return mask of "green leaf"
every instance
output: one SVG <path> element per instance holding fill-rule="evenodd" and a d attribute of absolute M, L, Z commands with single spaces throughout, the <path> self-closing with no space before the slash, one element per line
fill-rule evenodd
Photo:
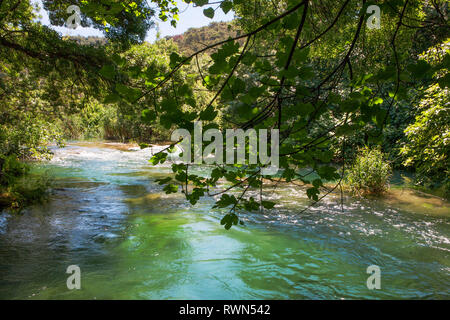
<path fill-rule="evenodd" d="M 382 104 L 384 100 L 383 99 L 379 97 L 375 97 L 372 102 L 372 104 L 376 105 L 377 104 Z"/>
<path fill-rule="evenodd" d="M 219 179 L 223 177 L 223 170 L 219 168 L 215 168 L 211 173 L 211 178 L 217 181 Z"/>
<path fill-rule="evenodd" d="M 156 120 L 157 116 L 155 111 L 147 109 L 145 110 L 143 110 L 141 116 L 142 121 L 146 123 L 150 123 Z"/>
<path fill-rule="evenodd" d="M 298 110 L 298 113 L 303 116 L 309 115 L 311 113 L 315 110 L 313 105 L 310 103 L 305 103 L 307 104 L 301 103 L 300 103 L 296 106 L 296 110 Z"/>
<path fill-rule="evenodd" d="M 320 193 L 320 191 L 316 188 L 315 187 L 307 189 L 307 194 L 308 198 L 315 200 L 313 201 L 318 201 L 318 196 Z"/>
<path fill-rule="evenodd" d="M 310 47 L 307 47 L 301 50 L 297 50 L 295 51 L 293 56 L 293 60 L 298 64 L 305 62 L 307 59 L 310 51 Z"/>
<path fill-rule="evenodd" d="M 237 225 L 239 222 L 239 220 L 236 214 L 232 213 L 230 213 L 226 215 L 221 219 L 221 225 L 224 225 L 224 229 L 229 230 L 233 225 Z"/>
<path fill-rule="evenodd" d="M 380 71 L 375 77 L 374 75 L 374 80 L 388 80 L 394 78 L 396 74 L 396 68 L 393 66 L 387 66 L 384 70 Z"/>
<path fill-rule="evenodd" d="M 179 64 L 183 59 L 178 53 L 174 52 L 172 52 L 170 56 L 170 67 L 173 68 Z"/>
<path fill-rule="evenodd" d="M 122 84 L 117 84 L 116 87 L 116 91 L 125 97 L 128 101 L 133 102 L 139 98 L 139 97 L 142 93 L 139 89 L 133 88 L 131 88 Z"/>
<path fill-rule="evenodd" d="M 167 194 L 177 193 L 179 188 L 180 187 L 172 184 L 168 184 L 170 185 L 166 185 L 163 189 L 166 193 Z"/>
<path fill-rule="evenodd" d="M 169 177 L 165 178 L 157 179 L 155 181 L 160 185 L 162 185 L 166 184 L 171 181 L 171 178 Z"/>
<path fill-rule="evenodd" d="M 424 78 L 427 73 L 431 68 L 431 66 L 424 60 L 418 60 L 416 64 L 412 64 L 408 66 L 408 69 L 415 78 L 419 79 Z"/>
<path fill-rule="evenodd" d="M 120 96 L 117 94 L 113 93 L 109 95 L 105 98 L 104 103 L 106 104 L 110 104 L 118 102 L 120 100 Z"/>
<path fill-rule="evenodd" d="M 387 110 L 383 109 L 379 109 L 376 114 L 375 121 L 378 127 L 382 128 L 383 127 L 385 118 L 386 118 Z"/>
<path fill-rule="evenodd" d="M 292 180 L 295 176 L 295 170 L 291 168 L 288 168 L 284 170 L 282 176 L 286 181 L 287 182 L 291 182 Z"/>
<path fill-rule="evenodd" d="M 312 181 L 312 185 L 316 188 L 317 188 L 317 189 L 323 185 L 322 180 L 320 179 L 315 179 Z"/>
<path fill-rule="evenodd" d="M 226 1 L 222 2 L 220 6 L 225 14 L 226 14 L 232 9 L 233 5 L 231 1 Z"/>
<path fill-rule="evenodd" d="M 232 85 L 232 90 L 234 94 L 238 94 L 244 92 L 246 87 L 246 85 L 244 81 L 236 77 Z"/>
<path fill-rule="evenodd" d="M 326 180 L 334 180 L 339 178 L 340 176 L 338 172 L 337 174 L 337 170 L 335 167 L 329 166 L 322 166 L 318 168 L 317 172 L 321 178 L 322 178 Z"/>
<path fill-rule="evenodd" d="M 228 214 L 226 215 L 221 219 L 220 224 L 223 225 L 230 223 L 228 222 L 231 221 L 231 216 Z"/>
<path fill-rule="evenodd" d="M 204 9 L 203 12 L 205 16 L 211 19 L 213 19 L 215 14 L 215 13 L 214 9 L 210 7 L 211 8 Z"/>
<path fill-rule="evenodd" d="M 215 119 L 218 113 L 215 111 L 213 106 L 208 106 L 205 110 L 201 111 L 199 116 L 200 120 L 209 121 L 211 121 Z"/>
<path fill-rule="evenodd" d="M 284 69 L 279 72 L 279 74 L 281 77 L 285 77 L 287 79 L 294 79 L 299 75 L 299 71 L 294 67 L 292 66 L 288 68 L 290 69 Z"/>
<path fill-rule="evenodd" d="M 112 57 L 113 62 L 117 64 L 118 66 L 122 66 L 124 63 L 125 65 L 126 59 L 122 58 L 120 55 L 116 54 L 115 53 Z"/>
<path fill-rule="evenodd" d="M 283 20 L 283 24 L 284 28 L 289 29 L 295 29 L 298 27 L 299 23 L 299 17 L 297 14 L 293 13 L 284 18 Z"/>
<path fill-rule="evenodd" d="M 177 103 L 175 99 L 171 98 L 165 98 L 161 103 L 161 110 L 162 110 L 168 113 L 172 113 L 176 111 L 177 109 Z"/>
<path fill-rule="evenodd" d="M 243 200 L 245 210 L 252 212 L 257 211 L 260 207 L 259 203 L 255 201 L 256 200 L 252 197 L 248 200 Z"/>
<path fill-rule="evenodd" d="M 197 6 L 203 6 L 207 4 L 208 4 L 209 1 L 207 0 L 193 0 L 193 3 Z"/>
<path fill-rule="evenodd" d="M 343 112 L 352 112 L 358 109 L 359 105 L 359 104 L 357 101 L 353 100 L 345 100 L 340 103 L 340 107 Z"/>
<path fill-rule="evenodd" d="M 110 65 L 106 65 L 102 67 L 102 68 L 99 72 L 102 76 L 110 80 L 113 80 L 115 77 L 116 72 L 114 66 Z"/>
<path fill-rule="evenodd" d="M 225 43 L 218 51 L 214 57 L 214 53 L 212 56 L 215 61 L 219 61 L 223 62 L 223 60 L 232 55 L 238 52 L 239 52 L 239 43 L 235 41 L 232 41 Z"/>
<path fill-rule="evenodd" d="M 264 208 L 267 209 L 272 209 L 275 205 L 275 203 L 274 202 L 266 201 L 262 201 L 261 203 Z"/>
<path fill-rule="evenodd" d="M 220 199 L 215 204 L 213 208 L 224 208 L 228 206 L 233 205 L 237 203 L 237 200 L 234 195 L 231 196 L 227 194 L 223 194 Z"/>
<path fill-rule="evenodd" d="M 148 161 L 154 165 L 156 165 L 160 163 L 164 163 L 166 161 L 168 154 L 163 152 L 161 152 L 156 154 Z"/>

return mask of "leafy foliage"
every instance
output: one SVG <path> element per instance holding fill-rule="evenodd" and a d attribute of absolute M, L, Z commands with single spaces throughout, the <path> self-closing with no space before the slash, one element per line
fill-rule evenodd
<path fill-rule="evenodd" d="M 71 5 L 76 5 L 80 8 L 81 14 L 81 24 L 85 27 L 91 26 L 104 32 L 105 36 L 115 42 L 119 42 L 123 45 L 127 46 L 131 44 L 139 43 L 143 42 L 149 29 L 154 26 L 153 18 L 157 13 L 155 9 L 151 7 L 148 1 L 120 1 L 116 0 L 98 1 L 79 0 L 73 1 L 62 0 L 52 1 L 43 0 L 44 8 L 50 12 L 49 16 L 51 21 L 54 25 L 63 26 L 68 16 L 66 10 Z M 152 2 L 156 4 L 159 10 L 159 18 L 164 21 L 170 20 L 175 27 L 178 18 L 178 9 L 174 0 L 157 0 Z"/>
<path fill-rule="evenodd" d="M 434 187 L 444 184 L 447 194 L 450 190 L 450 164 L 449 160 L 450 148 L 450 117 L 449 96 L 450 94 L 448 89 L 441 90 L 438 85 L 434 85 L 426 90 L 426 95 L 421 101 L 420 106 L 421 112 L 416 118 L 415 122 L 406 128 L 405 132 L 410 142 L 404 145 L 401 150 L 402 154 L 406 156 L 405 165 L 408 166 L 414 165 L 417 169 L 419 184 Z"/>
<path fill-rule="evenodd" d="M 11 209 L 15 211 L 20 211 L 24 206 L 35 203 L 40 203 L 46 198 L 50 184 L 50 181 L 47 176 L 43 175 L 37 176 L 29 174 L 30 167 L 19 160 L 15 155 L 5 156 L 0 155 L 0 209 L 7 208 Z"/>
<path fill-rule="evenodd" d="M 392 170 L 390 165 L 384 158 L 382 152 L 378 149 L 371 149 L 366 147 L 359 150 L 358 154 L 353 164 L 348 171 L 346 178 L 346 182 L 354 193 L 361 194 L 369 194 L 380 195 L 387 190 Z"/>
<path fill-rule="evenodd" d="M 0 40 L 1 70 L 10 81 L 1 81 L 4 123 L 7 136 L 13 129 L 7 125 L 23 122 L 18 114 L 31 107 L 39 113 L 42 124 L 69 123 L 64 119 L 71 119 L 81 127 L 104 127 L 106 136 L 125 139 L 138 137 L 140 142 L 149 142 L 157 135 L 167 138 L 172 130 L 182 128 L 192 132 L 194 120 L 206 122 L 204 128 L 280 129 L 280 169 L 277 177 L 261 175 L 266 163 L 213 166 L 208 174 L 193 174 L 188 164 L 172 164 L 175 179 L 161 180 L 166 193 L 182 191 L 191 204 L 197 203 L 202 196 L 217 196 L 216 208 L 230 210 L 221 223 L 228 229 L 242 221 L 239 212 L 274 209 L 275 204 L 253 197 L 266 181 L 283 180 L 289 183 L 302 183 L 307 187 L 306 196 L 319 202 L 324 182 L 342 179 L 332 161 L 347 162 L 353 157 L 352 151 L 363 145 L 383 145 L 393 157 L 398 156 L 397 142 L 407 143 L 412 132 L 420 132 L 423 137 L 403 151 L 420 172 L 434 161 L 448 167 L 442 155 L 448 153 L 447 138 L 439 136 L 433 131 L 445 129 L 448 79 L 448 53 L 443 53 L 443 59 L 429 59 L 420 54 L 445 42 L 449 31 L 447 1 L 386 0 L 379 4 L 382 14 L 381 28 L 371 30 L 366 27 L 366 9 L 373 1 L 305 1 L 295 0 L 257 1 L 227 0 L 216 2 L 205 0 L 184 1 L 203 8 L 205 16 L 212 18 L 217 10 L 236 13 L 237 18 L 226 31 L 216 32 L 222 25 L 214 25 L 199 32 L 199 39 L 209 39 L 203 47 L 193 46 L 198 40 L 192 30 L 183 38 L 174 39 L 186 48 L 177 48 L 172 41 L 163 40 L 153 45 L 141 44 L 156 15 L 176 24 L 178 9 L 174 1 L 75 1 L 83 11 L 82 23 L 104 31 L 109 42 L 92 44 L 65 38 L 38 23 L 28 1 L 1 1 Z M 390 169 L 382 164 L 381 151 L 362 151 L 363 155 L 356 159 L 355 169 L 368 170 L 364 176 L 356 175 L 353 179 L 358 187 L 376 193 L 383 192 Z M 60 26 L 64 23 L 69 1 L 44 1 L 52 22 Z M 169 148 L 150 159 L 155 166 L 168 161 Z M 424 154 L 415 151 L 428 138 L 435 138 L 436 144 Z M 422 101 L 423 109 L 415 110 L 415 101 Z M 368 161 L 373 161 L 378 171 L 371 171 Z M 403 131 L 416 117 L 418 124 Z M 302 174 L 304 169 L 309 169 L 311 174 Z M 192 42 L 188 49 L 183 41 Z M 405 117 L 399 114 L 407 109 Z M 436 121 L 436 128 L 429 124 Z"/>
<path fill-rule="evenodd" d="M 415 118 L 415 122 L 411 123 L 405 130 L 407 141 L 403 145 L 400 151 L 403 156 L 405 166 L 414 166 L 417 171 L 417 184 L 432 187 L 438 187 L 442 184 L 447 197 L 450 197 L 450 174 L 449 170 L 450 164 L 449 160 L 450 148 L 450 101 L 449 96 L 448 81 L 450 65 L 450 57 L 449 53 L 450 39 L 446 39 L 443 43 L 433 47 L 423 54 L 422 67 L 434 72 L 433 77 L 437 83 L 432 84 L 425 90 L 418 95 L 420 102 L 416 108 L 418 113 Z"/>

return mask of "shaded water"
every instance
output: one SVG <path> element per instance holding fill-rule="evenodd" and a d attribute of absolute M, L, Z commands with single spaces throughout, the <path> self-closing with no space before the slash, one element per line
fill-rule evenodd
<path fill-rule="evenodd" d="M 212 210 L 213 199 L 205 199 L 194 207 L 187 204 L 181 194 L 165 195 L 155 180 L 170 172 L 168 167 L 151 167 L 147 161 L 150 156 L 149 149 L 136 152 L 126 152 L 116 149 L 83 145 L 57 149 L 54 160 L 38 169 L 49 171 L 56 180 L 56 187 L 48 203 L 30 208 L 20 215 L 0 214 L 0 299 L 302 299 L 346 299 L 365 298 L 390 299 L 413 298 L 450 299 L 450 210 L 447 203 L 407 190 L 394 190 L 386 200 L 358 200 L 345 198 L 343 210 L 338 199 L 332 196 L 306 213 L 298 214 L 307 204 L 304 192 L 297 188 L 279 186 L 276 190 L 267 189 L 264 194 L 280 203 L 272 212 L 242 214 L 247 224 L 225 231 L 219 222 L 225 212 Z M 66 268 L 70 265 L 80 265 L 82 290 L 69 291 L 66 286 Z M 381 269 L 381 290 L 368 290 L 366 268 L 377 264 Z"/>

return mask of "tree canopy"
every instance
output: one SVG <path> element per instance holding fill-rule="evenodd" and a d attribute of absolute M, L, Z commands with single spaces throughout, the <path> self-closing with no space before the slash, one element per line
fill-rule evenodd
<path fill-rule="evenodd" d="M 216 165 L 205 175 L 196 174 L 188 164 L 173 164 L 174 176 L 160 181 L 168 193 L 182 191 L 193 205 L 203 196 L 212 195 L 217 198 L 216 207 L 230 209 L 221 222 L 227 229 L 239 222 L 239 211 L 270 209 L 276 204 L 264 200 L 261 187 L 266 183 L 300 183 L 307 186 L 306 194 L 314 203 L 341 186 L 350 150 L 359 140 L 366 144 L 406 143 L 408 138 L 413 144 L 402 148 L 407 164 L 414 162 L 422 163 L 419 170 L 431 175 L 429 157 L 442 164 L 446 170 L 432 173 L 439 179 L 448 179 L 448 103 L 449 33 L 447 1 L 391 0 L 378 1 L 356 0 L 321 1 L 294 0 L 260 1 L 227 0 L 210 2 L 206 0 L 184 1 L 204 8 L 205 17 L 213 18 L 216 10 L 235 11 L 236 18 L 232 25 L 237 31 L 226 39 L 206 44 L 196 51 L 182 51 L 164 41 L 157 43 L 158 49 L 142 43 L 156 16 L 177 25 L 178 11 L 175 1 L 44 1 L 44 8 L 49 11 L 52 24 L 63 25 L 67 16 L 67 7 L 75 3 L 81 8 L 83 26 L 92 26 L 104 32 L 109 44 L 100 46 L 89 46 L 64 37 L 39 23 L 29 1 L 2 0 L 0 4 L 0 48 L 2 80 L 2 123 L 10 123 L 20 110 L 38 114 L 48 121 L 55 117 L 81 109 L 90 98 L 108 105 L 112 104 L 136 126 L 143 125 L 170 130 L 181 128 L 193 130 L 193 121 L 204 121 L 204 130 L 209 128 L 280 129 L 280 168 L 278 176 L 264 176 L 261 171 L 265 164 Z M 408 126 L 405 141 L 386 135 L 385 129 L 396 130 L 391 126 L 405 105 L 418 123 Z M 370 29 L 367 24 L 370 5 L 378 5 L 381 13 L 380 29 Z M 152 157 L 152 164 L 165 162 L 170 148 Z M 422 53 L 445 46 L 431 61 Z M 324 185 L 330 181 L 335 183 L 331 189 Z M 431 146 L 426 143 L 430 138 L 436 142 Z M 29 96 L 36 93 L 38 100 Z"/>

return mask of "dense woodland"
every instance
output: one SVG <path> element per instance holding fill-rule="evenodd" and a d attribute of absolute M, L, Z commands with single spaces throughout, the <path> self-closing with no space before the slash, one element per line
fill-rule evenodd
<path fill-rule="evenodd" d="M 67 18 L 66 7 L 74 2 L 81 7 L 83 26 L 92 26 L 104 32 L 105 38 L 68 38 L 39 23 L 30 1 L 2 0 L 0 5 L 0 182 L 3 206 L 19 206 L 36 200 L 48 184 L 36 178 L 36 183 L 25 186 L 17 182 L 27 174 L 27 161 L 51 158 L 47 145 L 54 143 L 62 145 L 69 140 L 102 139 L 149 144 L 168 142 L 173 129 L 180 128 L 193 129 L 193 121 L 202 120 L 206 128 L 280 129 L 280 174 L 277 178 L 261 176 L 262 165 L 215 166 L 210 176 L 203 177 L 189 173 L 188 165 L 173 165 L 174 176 L 160 181 L 167 193 L 183 191 L 193 205 L 221 180 L 231 183 L 231 188 L 219 192 L 217 207 L 231 209 L 222 221 L 226 228 L 238 223 L 237 211 L 273 207 L 275 203 L 260 203 L 247 192 L 260 189 L 262 184 L 279 182 L 303 185 L 309 198 L 314 202 L 348 183 L 355 189 L 382 194 L 392 169 L 400 169 L 415 173 L 415 186 L 437 191 L 441 196 L 450 197 L 450 163 L 449 46 L 448 1 L 435 0 L 331 1 L 308 1 L 292 0 L 258 1 L 226 0 L 208 4 L 207 0 L 186 1 L 205 8 L 204 14 L 212 19 L 215 10 L 234 11 L 237 18 L 230 23 L 214 23 L 199 29 L 191 29 L 182 35 L 159 40 L 152 44 L 144 41 L 146 32 L 153 27 L 155 17 L 177 24 L 178 10 L 174 1 L 42 1 L 54 25 L 63 25 Z M 371 15 L 366 9 L 374 3 L 381 8 L 380 29 L 370 29 L 366 24 Z M 152 157 L 152 164 L 165 162 L 167 151 Z M 315 174 L 303 174 L 305 167 Z"/>

